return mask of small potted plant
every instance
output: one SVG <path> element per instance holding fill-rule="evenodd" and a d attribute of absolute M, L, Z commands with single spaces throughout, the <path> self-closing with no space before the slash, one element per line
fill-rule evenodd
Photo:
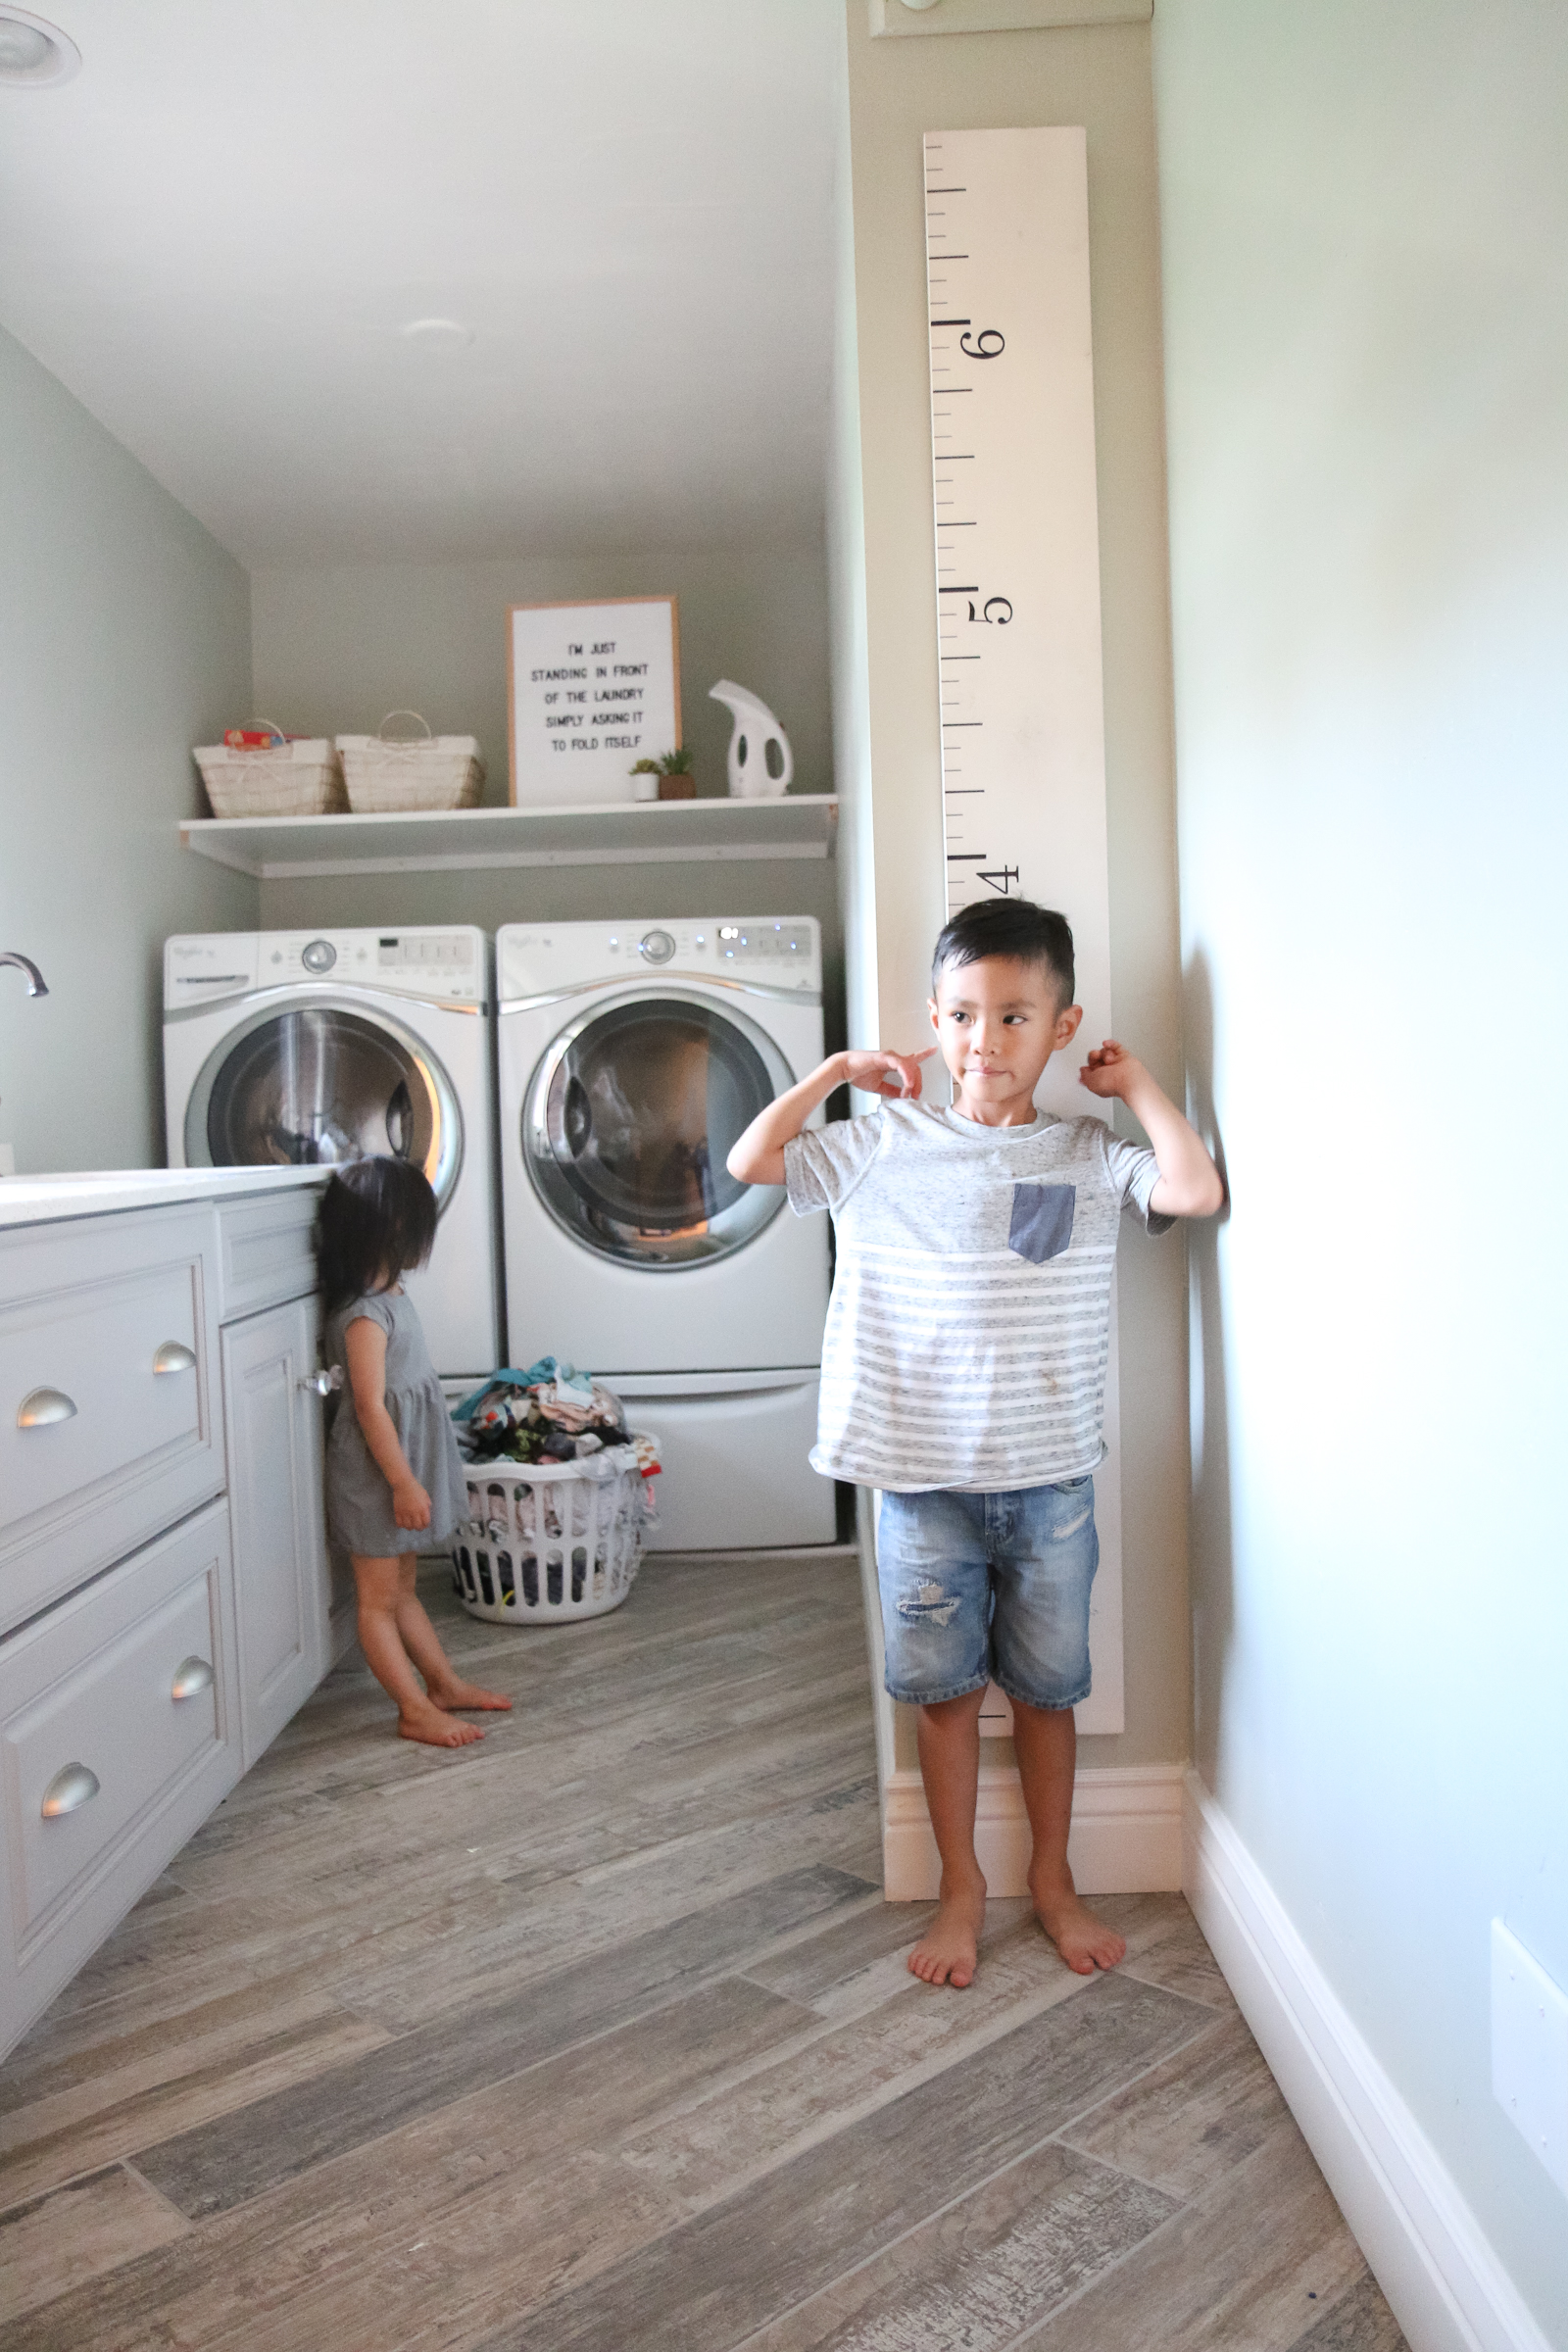
<path fill-rule="evenodd" d="M 652 802 L 660 797 L 661 768 L 658 760 L 645 758 L 636 761 L 630 771 L 633 781 L 633 799 L 640 802 Z"/>
<path fill-rule="evenodd" d="M 686 800 L 697 797 L 692 755 L 687 749 L 676 749 L 662 755 L 657 763 L 659 773 L 658 796 L 661 801 Z"/>

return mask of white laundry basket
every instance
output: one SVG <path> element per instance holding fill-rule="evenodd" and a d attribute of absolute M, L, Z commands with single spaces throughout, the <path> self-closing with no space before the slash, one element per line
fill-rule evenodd
<path fill-rule="evenodd" d="M 641 1563 L 644 1531 L 650 1520 L 641 1465 L 632 1446 L 618 1446 L 582 1459 L 524 1466 L 503 1460 L 467 1465 L 468 1515 L 453 1543 L 454 1589 L 468 1614 L 497 1624 L 556 1623 L 603 1615 L 626 1599 Z"/>

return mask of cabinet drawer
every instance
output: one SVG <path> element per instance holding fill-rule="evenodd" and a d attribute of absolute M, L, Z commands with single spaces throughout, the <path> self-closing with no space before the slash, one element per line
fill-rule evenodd
<path fill-rule="evenodd" d="M 0 2013 L 12 2034 L 58 1989 L 239 1777 L 227 1507 L 220 1501 L 0 1645 L 0 1800 L 8 1866 L 0 1954 Z"/>
<path fill-rule="evenodd" d="M 220 1489 L 224 1470 L 215 1412 L 214 1218 L 209 1208 L 79 1220 L 6 1238 L 0 1256 L 0 1627 L 17 1623 Z"/>
<path fill-rule="evenodd" d="M 314 1292 L 318 1284 L 314 1235 L 320 1186 L 220 1202 L 218 1210 L 220 1280 L 219 1319 L 224 1323 Z"/>

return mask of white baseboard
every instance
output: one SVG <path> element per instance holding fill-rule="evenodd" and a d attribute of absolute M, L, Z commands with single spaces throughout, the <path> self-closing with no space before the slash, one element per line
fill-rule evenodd
<path fill-rule="evenodd" d="M 1069 1860 L 1079 1891 L 1088 1894 L 1180 1890 L 1182 1881 L 1183 1766 L 1158 1766 L 1081 1770 L 1075 1788 Z M 940 1867 L 917 1770 L 896 1769 L 887 1773 L 884 1793 L 884 1860 L 886 1896 L 891 1902 L 932 1899 L 938 1890 Z M 1017 1773 L 1009 1766 L 981 1768 L 975 1849 L 993 1896 L 1025 1894 L 1031 1839 Z"/>
<path fill-rule="evenodd" d="M 1423 2131 L 1337 1998 L 1257 1864 L 1197 1774 L 1189 1772 L 1186 1785 L 1184 1887 L 1197 1919 L 1308 2142 L 1414 2352 L 1551 2352 L 1547 2342 Z"/>

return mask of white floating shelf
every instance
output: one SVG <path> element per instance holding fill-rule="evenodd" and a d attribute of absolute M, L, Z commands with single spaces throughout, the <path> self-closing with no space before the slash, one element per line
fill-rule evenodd
<path fill-rule="evenodd" d="M 205 858 L 260 879 L 536 866 L 831 858 L 835 853 L 838 802 L 832 795 L 788 795 L 768 800 L 705 799 L 565 808 L 483 808 L 448 812 L 186 820 L 179 829 L 184 846 Z"/>

